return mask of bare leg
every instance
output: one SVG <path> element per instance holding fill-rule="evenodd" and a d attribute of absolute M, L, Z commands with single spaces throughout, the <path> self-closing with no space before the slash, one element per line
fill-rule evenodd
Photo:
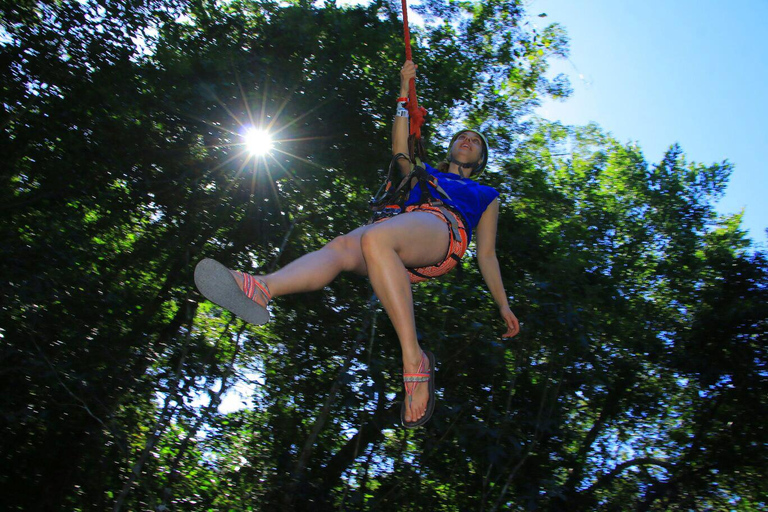
<path fill-rule="evenodd" d="M 445 223 L 433 215 L 425 212 L 412 212 L 371 227 L 363 233 L 361 240 L 362 250 L 367 265 L 369 277 L 375 292 L 392 321 L 401 345 L 405 372 L 417 372 L 422 359 L 417 337 L 411 287 L 406 267 L 417 267 L 439 263 L 445 256 L 449 241 L 448 230 Z M 411 404 L 406 412 L 406 421 L 413 422 L 422 417 L 426 411 L 428 398 L 428 387 L 425 382 L 416 386 Z"/>
<path fill-rule="evenodd" d="M 392 322 L 399 339 L 403 355 L 404 372 L 416 373 L 421 363 L 421 350 L 417 338 L 411 286 L 406 267 L 418 267 L 436 264 L 445 258 L 449 242 L 449 233 L 445 223 L 432 214 L 423 212 L 413 212 L 401 215 L 379 224 L 364 226 L 334 240 L 321 249 L 303 256 L 276 272 L 260 277 L 268 286 L 273 297 L 294 293 L 318 290 L 330 283 L 341 271 L 352 271 L 369 277 L 375 292 Z M 406 421 L 413 422 L 422 417 L 426 411 L 428 399 L 428 387 L 426 383 L 416 385 L 411 404 L 406 413 Z"/>
<path fill-rule="evenodd" d="M 259 276 L 266 284 L 270 291 L 273 298 L 284 295 L 319 290 L 331 283 L 341 271 L 350 271 L 363 275 L 367 274 L 365 262 L 360 246 L 361 235 L 371 226 L 362 226 L 345 235 L 336 238 L 320 249 L 301 257 L 275 272 L 270 274 Z M 239 276 L 235 277 L 242 288 L 242 282 Z"/>

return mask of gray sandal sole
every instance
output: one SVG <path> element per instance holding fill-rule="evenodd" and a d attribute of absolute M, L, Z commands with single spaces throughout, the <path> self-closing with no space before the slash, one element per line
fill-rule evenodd
<path fill-rule="evenodd" d="M 249 323 L 256 325 L 266 324 L 270 319 L 270 315 L 266 308 L 248 298 L 238 285 L 236 280 L 227 267 L 212 259 L 204 259 L 197 264 L 194 274 L 194 281 L 199 291 L 205 298 L 229 311 Z"/>

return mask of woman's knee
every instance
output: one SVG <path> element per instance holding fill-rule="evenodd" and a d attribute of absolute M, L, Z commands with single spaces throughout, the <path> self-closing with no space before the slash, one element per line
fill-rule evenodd
<path fill-rule="evenodd" d="M 343 270 L 350 271 L 359 271 L 360 264 L 364 261 L 361 248 L 360 237 L 350 234 L 346 234 L 335 238 L 325 245 L 325 249 L 334 252 L 338 260 L 341 264 Z"/>
<path fill-rule="evenodd" d="M 384 250 L 393 247 L 388 238 L 386 230 L 382 229 L 376 229 L 380 226 L 375 226 L 363 233 L 360 239 L 360 246 L 363 257 L 367 260 L 379 254 Z"/>

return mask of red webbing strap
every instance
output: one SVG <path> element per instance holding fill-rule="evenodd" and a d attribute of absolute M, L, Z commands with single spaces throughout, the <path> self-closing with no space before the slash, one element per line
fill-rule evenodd
<path fill-rule="evenodd" d="M 411 78 L 409 85 L 409 96 L 407 106 L 410 119 L 410 135 L 416 139 L 414 146 L 421 147 L 421 128 L 427 113 L 425 109 L 419 106 L 416 94 L 415 82 L 415 78 Z M 402 0 L 403 17 L 406 60 L 412 60 L 410 37 L 407 13 L 407 0 Z M 423 157 L 422 154 L 417 156 Z"/>

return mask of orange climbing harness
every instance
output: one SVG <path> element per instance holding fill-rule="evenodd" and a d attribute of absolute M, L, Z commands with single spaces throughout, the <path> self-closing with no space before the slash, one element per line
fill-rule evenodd
<path fill-rule="evenodd" d="M 423 211 L 434 215 L 446 223 L 449 233 L 449 242 L 446 255 L 438 264 L 414 268 L 406 268 L 411 283 L 417 283 L 446 274 L 458 264 L 466 251 L 468 243 L 467 230 L 462 215 L 446 205 L 420 204 L 407 206 L 403 212 Z M 392 217 L 383 217 L 373 222 L 385 221 Z"/>

